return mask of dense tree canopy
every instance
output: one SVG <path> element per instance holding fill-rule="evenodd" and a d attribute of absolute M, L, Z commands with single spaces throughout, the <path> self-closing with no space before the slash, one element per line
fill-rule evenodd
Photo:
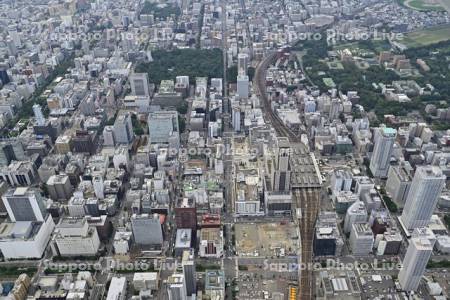
<path fill-rule="evenodd" d="M 181 14 L 181 11 L 179 7 L 174 4 L 170 3 L 169 3 L 162 5 L 155 3 L 146 1 L 141 11 L 141 14 L 153 14 L 154 18 L 165 19 L 173 15 L 177 17 Z"/>
<path fill-rule="evenodd" d="M 229 83 L 237 83 L 238 69 L 237 65 L 233 65 L 233 66 L 227 69 L 227 79 Z M 255 68 L 251 67 L 249 67 L 247 71 L 247 73 L 249 77 L 249 81 L 252 81 L 255 73 Z"/>
<path fill-rule="evenodd" d="M 223 62 L 222 51 L 219 49 L 175 49 L 177 50 L 169 51 L 157 50 L 152 52 L 153 62 L 149 63 L 141 63 L 136 65 L 136 72 L 147 72 L 149 75 L 149 80 L 158 85 L 162 80 L 170 79 L 174 80 L 176 76 L 189 76 L 191 83 L 195 81 L 195 77 L 222 78 L 223 76 Z"/>

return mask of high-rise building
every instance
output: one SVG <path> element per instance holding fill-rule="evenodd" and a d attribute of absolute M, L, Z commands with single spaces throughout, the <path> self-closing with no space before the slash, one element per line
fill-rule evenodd
<path fill-rule="evenodd" d="M 289 140 L 286 138 L 278 138 L 278 153 L 277 170 L 275 171 L 274 190 L 277 191 L 290 191 L 290 176 L 291 174 L 289 166 L 290 152 L 291 151 L 290 146 Z"/>
<path fill-rule="evenodd" d="M 388 173 L 388 178 L 386 184 L 386 192 L 390 195 L 392 199 L 398 206 L 403 207 L 407 198 L 410 189 L 412 178 L 411 174 L 412 168 L 408 162 L 403 162 L 398 165 L 394 166 L 390 166 Z"/>
<path fill-rule="evenodd" d="M 121 112 L 117 117 L 114 124 L 114 132 L 115 142 L 118 144 L 130 144 L 133 140 L 134 136 L 131 117 L 130 113 L 126 112 Z"/>
<path fill-rule="evenodd" d="M 88 153 L 92 154 L 95 153 L 96 145 L 96 135 L 94 131 L 82 130 L 76 130 L 75 136 L 72 137 L 73 152 L 78 153 Z"/>
<path fill-rule="evenodd" d="M 237 94 L 238 98 L 243 99 L 247 99 L 249 95 L 249 78 L 248 76 L 241 73 L 237 77 Z"/>
<path fill-rule="evenodd" d="M 104 186 L 103 177 L 101 176 L 95 176 L 92 181 L 95 195 L 98 199 L 104 199 L 105 197 L 104 190 Z"/>
<path fill-rule="evenodd" d="M 24 149 L 22 142 L 18 139 L 11 139 L 0 143 L 0 166 L 8 166 L 12 160 L 21 161 L 26 160 L 26 157 Z"/>
<path fill-rule="evenodd" d="M 350 172 L 346 170 L 335 170 L 331 176 L 330 181 L 331 186 L 330 186 L 332 194 L 333 194 L 333 199 L 342 191 L 349 191 L 351 190 L 353 178 L 351 172 Z"/>
<path fill-rule="evenodd" d="M 135 73 L 130 76 L 130 82 L 131 86 L 132 94 L 136 96 L 143 96 L 147 97 L 150 95 L 149 91 L 148 74 L 146 73 Z"/>
<path fill-rule="evenodd" d="M 241 111 L 239 106 L 237 105 L 233 105 L 232 110 L 232 124 L 234 131 L 239 132 L 241 131 Z"/>
<path fill-rule="evenodd" d="M 352 251 L 353 255 L 357 256 L 366 255 L 372 252 L 374 241 L 374 237 L 371 229 L 368 223 L 355 223 L 351 225 L 350 240 L 350 244 Z"/>
<path fill-rule="evenodd" d="M 399 229 L 395 227 L 392 227 L 387 229 L 383 234 L 376 235 L 376 243 L 378 243 L 377 248 L 377 255 L 398 255 L 403 241 L 403 238 L 401 234 Z"/>
<path fill-rule="evenodd" d="M 366 222 L 368 218 L 368 215 L 364 202 L 360 201 L 357 201 L 350 206 L 347 211 L 346 214 L 344 222 L 344 233 L 350 233 L 351 231 L 352 225 L 356 223 Z"/>
<path fill-rule="evenodd" d="M 330 106 L 329 117 L 330 121 L 337 119 L 343 110 L 342 100 L 336 98 L 331 101 Z"/>
<path fill-rule="evenodd" d="M 7 73 L 6 69 L 2 68 L 0 68 L 0 80 L 3 85 L 8 84 L 10 81 L 9 77 Z"/>
<path fill-rule="evenodd" d="M 194 294 L 196 294 L 196 288 L 195 267 L 194 256 L 192 251 L 185 251 L 183 252 L 182 261 L 182 265 L 183 273 L 186 285 L 187 296 L 191 297 Z"/>
<path fill-rule="evenodd" d="M 163 242 L 163 238 L 162 229 L 159 216 L 160 215 L 156 214 L 151 216 L 147 214 L 138 215 L 134 214 L 131 219 L 132 229 L 134 237 L 135 242 L 139 245 L 150 246 L 154 246 L 161 247 Z"/>
<path fill-rule="evenodd" d="M 126 299 L 127 293 L 127 278 L 125 277 L 112 277 L 106 298 L 106 300 L 122 300 Z"/>
<path fill-rule="evenodd" d="M 170 144 L 172 143 L 179 144 L 179 136 L 178 113 L 175 111 L 158 111 L 149 114 L 148 119 L 149 133 L 150 139 L 150 143 L 155 144 Z"/>
<path fill-rule="evenodd" d="M 168 296 L 169 300 L 186 300 L 188 299 L 187 295 L 185 279 L 183 274 L 174 274 L 167 278 L 167 288 Z"/>
<path fill-rule="evenodd" d="M 131 166 L 130 165 L 130 157 L 129 152 L 127 147 L 122 145 L 116 148 L 115 149 L 113 159 L 114 168 L 117 170 L 123 168 L 129 171 Z"/>
<path fill-rule="evenodd" d="M 424 273 L 429 259 L 433 251 L 434 241 L 429 239 L 429 235 L 424 233 L 422 234 L 420 228 L 415 235 L 409 240 L 409 245 L 403 261 L 403 265 L 400 271 L 398 276 L 399 282 L 403 290 L 408 291 L 415 291 L 418 287 L 421 279 Z"/>
<path fill-rule="evenodd" d="M 194 199 L 183 198 L 176 202 L 175 209 L 175 221 L 178 228 L 189 228 L 193 230 L 194 233 L 197 229 L 197 214 Z"/>
<path fill-rule="evenodd" d="M 247 72 L 249 64 L 249 57 L 247 53 L 239 53 L 238 56 L 238 72 L 242 72 L 241 71 L 245 74 L 247 74 Z"/>
<path fill-rule="evenodd" d="M 405 227 L 409 230 L 419 227 L 423 227 L 427 226 L 436 207 L 439 196 L 445 184 L 446 178 L 439 167 L 433 166 L 419 166 L 416 170 L 401 218 L 402 221 Z"/>
<path fill-rule="evenodd" d="M 336 212 L 324 211 L 325 212 L 320 212 L 317 218 L 317 223 L 315 228 L 315 232 L 313 240 L 313 250 L 315 256 L 337 256 L 341 255 L 342 248 L 344 244 L 343 240 L 340 234 L 337 223 L 337 216 Z"/>
<path fill-rule="evenodd" d="M 73 193 L 73 188 L 71 184 L 68 176 L 60 174 L 61 175 L 53 175 L 48 179 L 47 184 L 48 191 L 51 199 L 57 201 L 61 200 L 66 201 L 70 199 Z"/>
<path fill-rule="evenodd" d="M 74 196 L 68 201 L 67 207 L 69 214 L 70 217 L 83 217 L 87 214 L 86 213 L 85 209 L 86 199 L 84 199 L 83 195 L 76 192 Z"/>
<path fill-rule="evenodd" d="M 396 135 L 396 131 L 397 130 L 383 126 L 376 131 L 374 140 L 375 144 L 369 167 L 374 177 L 385 178 L 387 177 L 392 153 Z"/>
<path fill-rule="evenodd" d="M 105 126 L 103 132 L 103 145 L 106 146 L 115 146 L 114 127 L 112 126 Z"/>
<path fill-rule="evenodd" d="M 46 217 L 47 213 L 44 202 L 41 195 L 36 191 L 30 189 L 26 187 L 19 187 L 17 188 L 8 190 L 2 197 L 5 207 L 12 222 L 27 221 L 37 221 L 44 222 Z"/>

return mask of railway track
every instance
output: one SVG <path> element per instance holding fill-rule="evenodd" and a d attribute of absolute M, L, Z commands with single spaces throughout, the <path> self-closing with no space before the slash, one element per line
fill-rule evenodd
<path fill-rule="evenodd" d="M 301 261 L 303 266 L 308 266 L 312 265 L 313 255 L 313 243 L 315 223 L 319 209 L 320 199 L 320 187 L 297 187 L 293 190 L 294 200 L 296 207 L 301 209 L 302 215 L 299 223 L 299 227 L 301 236 Z M 276 59 L 276 53 L 270 53 L 260 63 L 256 69 L 255 74 L 254 81 L 256 92 L 262 101 L 266 121 L 270 122 L 279 136 L 287 137 L 291 143 L 301 144 L 300 137 L 295 134 L 289 129 L 272 109 L 267 93 L 266 86 L 266 73 L 268 68 Z M 313 288 L 314 276 L 312 268 L 307 268 L 300 271 L 299 283 L 300 289 L 298 295 L 299 299 L 304 300 L 310 300 L 313 296 Z"/>
<path fill-rule="evenodd" d="M 302 212 L 302 217 L 300 221 L 300 232 L 302 239 L 301 257 L 302 265 L 306 267 L 301 270 L 300 283 L 300 294 L 299 292 L 300 299 L 313 299 L 314 277 L 312 266 L 313 258 L 313 242 L 315 230 L 315 223 L 319 209 L 319 203 L 320 189 L 316 188 L 306 188 L 304 189 L 294 189 L 294 198 L 298 207 L 300 207 Z"/>
<path fill-rule="evenodd" d="M 276 53 L 272 53 L 267 56 L 264 59 L 258 66 L 255 71 L 255 75 L 254 77 L 256 92 L 259 96 L 263 103 L 263 106 L 265 113 L 266 120 L 269 120 L 279 136 L 288 137 L 290 141 L 296 143 L 300 142 L 300 138 L 289 129 L 285 125 L 279 117 L 271 108 L 270 102 L 267 95 L 266 88 L 266 72 L 269 66 L 275 61 L 276 57 Z"/>

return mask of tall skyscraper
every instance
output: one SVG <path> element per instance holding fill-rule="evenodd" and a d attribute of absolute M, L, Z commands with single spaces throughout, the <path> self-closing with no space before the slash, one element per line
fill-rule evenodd
<path fill-rule="evenodd" d="M 25 221 L 37 221 L 44 222 L 47 214 L 46 207 L 41 195 L 36 191 L 30 189 L 26 187 L 20 187 L 8 190 L 2 197 L 3 202 L 8 213 L 8 215 L 12 222 Z"/>
<path fill-rule="evenodd" d="M 247 53 L 239 53 L 238 56 L 238 73 L 242 71 L 244 73 L 242 74 L 247 74 L 249 62 L 249 57 Z"/>
<path fill-rule="evenodd" d="M 26 160 L 26 156 L 22 142 L 18 139 L 11 139 L 0 143 L 0 166 L 8 166 L 11 161 L 15 160 L 19 161 Z"/>
<path fill-rule="evenodd" d="M 411 186 L 412 178 L 411 174 L 412 172 L 412 168 L 409 162 L 404 162 L 404 161 L 399 164 L 400 165 L 392 166 L 389 169 L 388 176 L 386 184 L 386 192 L 390 195 L 392 199 L 398 206 L 403 207 L 405 204 Z"/>
<path fill-rule="evenodd" d="M 356 201 L 358 202 L 353 203 L 347 210 L 344 222 L 344 232 L 346 233 L 350 233 L 352 228 L 352 225 L 356 223 L 362 223 L 367 221 L 368 217 L 367 211 L 364 202 L 360 201 Z"/>
<path fill-rule="evenodd" d="M 10 81 L 9 77 L 5 68 L 0 68 L 0 80 L 3 85 L 8 84 Z"/>
<path fill-rule="evenodd" d="M 135 73 L 130 76 L 130 83 L 132 91 L 132 94 L 136 96 L 143 96 L 147 97 L 150 95 L 149 91 L 148 74 L 146 73 Z"/>
<path fill-rule="evenodd" d="M 433 251 L 434 241 L 430 239 L 429 234 L 422 234 L 419 229 L 414 236 L 410 239 L 408 248 L 405 257 L 404 257 L 402 269 L 400 271 L 398 276 L 399 282 L 403 290 L 408 291 L 415 291 L 418 287 L 421 279 L 424 273 L 429 259 Z"/>
<path fill-rule="evenodd" d="M 237 79 L 237 94 L 238 98 L 243 99 L 247 99 L 249 95 L 249 77 L 241 72 L 238 76 Z"/>
<path fill-rule="evenodd" d="M 120 113 L 117 117 L 114 124 L 114 132 L 115 142 L 118 144 L 128 144 L 132 142 L 134 137 L 134 135 L 132 125 L 131 117 L 130 113 L 126 112 L 124 113 Z"/>
<path fill-rule="evenodd" d="M 187 296 L 190 297 L 194 294 L 196 293 L 196 288 L 195 267 L 194 256 L 192 252 L 190 251 L 185 251 L 183 252 L 182 261 L 182 266 L 186 287 Z"/>
<path fill-rule="evenodd" d="M 276 169 L 275 174 L 274 191 L 288 191 L 290 188 L 290 171 L 289 166 L 290 150 L 290 146 L 288 138 L 279 138 L 278 143 L 278 154 L 277 171 Z"/>
<path fill-rule="evenodd" d="M 187 295 L 185 279 L 183 274 L 174 274 L 167 278 L 167 288 L 168 296 L 169 300 L 186 300 L 188 299 Z"/>
<path fill-rule="evenodd" d="M 414 176 L 401 218 L 402 221 L 405 227 L 409 230 L 419 227 L 424 227 L 428 225 L 434 210 L 437 204 L 438 198 L 445 184 L 446 177 L 443 174 L 441 168 L 434 166 L 422 166 L 417 168 L 416 172 Z"/>
<path fill-rule="evenodd" d="M 385 178 L 387 177 L 390 164 L 390 160 L 392 153 L 396 135 L 396 131 L 397 130 L 383 126 L 377 130 L 375 134 L 375 144 L 373 153 L 370 162 L 370 169 L 374 177 Z"/>
<path fill-rule="evenodd" d="M 95 196 L 99 199 L 103 199 L 105 198 L 104 193 L 104 186 L 103 177 L 101 176 L 95 176 L 92 180 Z"/>
<path fill-rule="evenodd" d="M 106 146 L 114 146 L 115 144 L 114 127 L 112 126 L 105 126 L 103 130 L 103 145 Z"/>
<path fill-rule="evenodd" d="M 241 111 L 239 105 L 238 106 L 237 104 L 232 106 L 232 125 L 235 132 L 240 132 L 241 130 Z"/>
<path fill-rule="evenodd" d="M 329 117 L 330 121 L 339 118 L 340 112 L 342 112 L 343 109 L 341 100 L 339 99 L 333 99 L 331 102 Z"/>

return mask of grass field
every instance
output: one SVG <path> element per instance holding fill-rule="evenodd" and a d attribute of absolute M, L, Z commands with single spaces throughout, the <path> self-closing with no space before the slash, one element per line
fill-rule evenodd
<path fill-rule="evenodd" d="M 405 35 L 404 39 L 399 41 L 401 43 L 405 45 L 410 48 L 425 46 L 433 44 L 444 41 L 450 40 L 450 25 L 444 25 L 446 26 L 441 26 L 422 30 L 409 33 Z"/>
<path fill-rule="evenodd" d="M 335 88 L 336 86 L 336 85 L 332 78 L 323 78 L 323 81 L 326 86 L 330 88 Z"/>
<path fill-rule="evenodd" d="M 358 41 L 351 42 L 338 44 L 333 46 L 334 51 L 335 50 L 340 50 L 349 49 L 353 53 L 359 56 L 360 56 L 365 53 L 367 53 L 368 50 L 372 50 L 376 52 L 384 51 L 385 50 L 389 50 L 391 46 L 387 40 L 367 40 L 369 41 L 364 41 L 365 43 L 362 43 Z M 368 42 L 370 42 L 370 44 L 367 43 Z"/>
<path fill-rule="evenodd" d="M 445 9 L 438 0 L 433 1 L 429 0 L 399 0 L 402 5 L 409 8 L 420 11 L 445 11 Z"/>

